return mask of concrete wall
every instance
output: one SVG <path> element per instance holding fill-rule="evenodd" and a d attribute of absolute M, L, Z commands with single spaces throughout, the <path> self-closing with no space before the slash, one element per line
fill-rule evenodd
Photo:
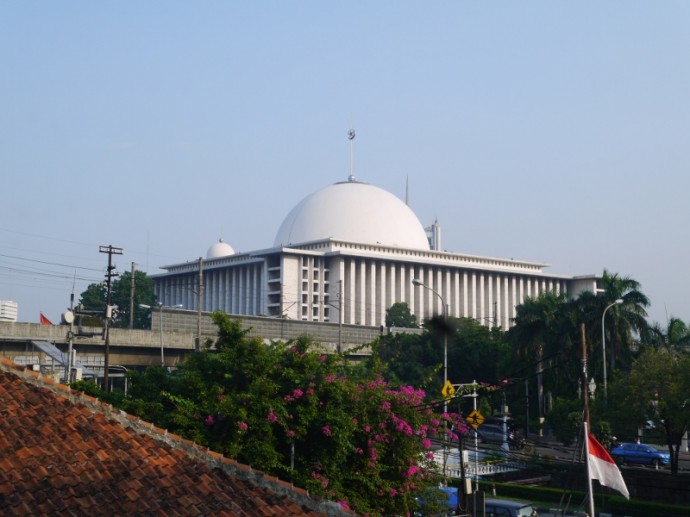
<path fill-rule="evenodd" d="M 164 350 L 165 365 L 173 366 L 195 349 L 198 317 L 197 312 L 182 310 L 163 310 L 163 336 L 160 332 L 160 313 L 154 310 L 151 330 L 110 329 L 110 364 L 120 364 L 130 366 L 146 366 L 160 363 L 161 337 Z M 350 350 L 357 355 L 368 355 L 369 349 L 355 351 L 351 349 L 373 342 L 382 332 L 382 328 L 353 325 L 343 325 L 261 317 L 242 316 L 238 318 L 244 328 L 251 328 L 249 335 L 267 340 L 278 340 L 285 341 L 305 335 L 311 336 L 314 341 L 321 344 L 325 352 L 336 352 L 340 342 L 344 353 Z M 30 341 L 49 341 L 65 352 L 68 346 L 67 334 L 69 330 L 68 325 L 43 325 L 31 323 L 0 322 L 0 354 L 10 358 L 21 357 L 23 361 L 37 354 Z M 79 330 L 75 325 L 74 330 L 73 348 L 85 363 L 95 365 L 102 362 L 105 343 L 101 335 L 102 329 L 90 327 L 81 329 L 83 333 L 94 333 L 94 336 L 79 336 Z M 215 341 L 218 328 L 213 324 L 210 313 L 202 313 L 201 324 L 201 338 L 202 344 L 208 338 Z M 421 333 L 421 329 L 390 329 L 395 332 Z M 43 355 L 39 356 L 42 365 L 48 359 Z"/>

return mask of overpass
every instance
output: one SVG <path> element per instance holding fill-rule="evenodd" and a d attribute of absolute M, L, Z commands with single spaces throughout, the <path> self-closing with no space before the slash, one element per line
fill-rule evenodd
<path fill-rule="evenodd" d="M 194 352 L 198 328 L 200 327 L 202 345 L 208 339 L 215 341 L 217 337 L 217 328 L 211 320 L 211 313 L 201 313 L 201 319 L 196 311 L 171 308 L 152 312 L 152 330 L 110 329 L 109 362 L 115 375 L 123 369 L 142 368 L 152 365 L 160 365 L 162 349 L 165 367 L 174 367 L 188 354 Z M 270 341 L 275 340 L 286 341 L 308 334 L 327 353 L 334 353 L 340 350 L 355 356 L 369 355 L 370 351 L 359 347 L 375 340 L 384 331 L 400 331 L 420 333 L 422 329 L 386 329 L 356 325 L 300 321 L 262 317 L 229 315 L 232 319 L 239 319 L 243 327 L 251 329 L 248 335 Z M 0 354 L 20 364 L 30 365 L 46 374 L 64 378 L 65 360 L 69 345 L 68 336 L 70 325 L 45 325 L 30 323 L 0 322 Z M 76 354 L 76 360 L 86 368 L 103 374 L 105 343 L 102 336 L 102 328 L 90 327 L 80 327 L 73 325 L 73 349 Z M 53 345 L 57 352 L 49 353 L 46 346 L 36 343 L 47 343 Z"/>

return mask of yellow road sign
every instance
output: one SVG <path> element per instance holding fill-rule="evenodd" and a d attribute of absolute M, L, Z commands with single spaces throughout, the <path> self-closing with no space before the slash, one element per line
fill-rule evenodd
<path fill-rule="evenodd" d="M 483 424 L 485 419 L 479 411 L 475 409 L 470 413 L 466 419 L 469 425 L 476 429 Z"/>
<path fill-rule="evenodd" d="M 441 390 L 441 393 L 444 398 L 444 399 L 449 400 L 453 397 L 455 393 L 455 389 L 451 382 L 448 379 Z"/>

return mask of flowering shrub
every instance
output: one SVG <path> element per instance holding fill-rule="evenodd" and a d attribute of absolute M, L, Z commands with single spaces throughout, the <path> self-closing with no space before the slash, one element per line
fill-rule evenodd
<path fill-rule="evenodd" d="M 166 382 L 161 398 L 170 409 L 158 424 L 254 467 L 287 479 L 317 495 L 336 501 L 362 515 L 409 514 L 416 509 L 415 494 L 439 483 L 433 460 L 432 440 L 451 436 L 449 429 L 465 432 L 465 427 L 457 414 L 438 414 L 425 401 L 424 391 L 408 386 L 390 386 L 379 372 L 355 373 L 342 357 L 315 352 L 309 339 L 303 338 L 290 343 L 263 344 L 260 340 L 249 338 L 239 324 L 223 313 L 214 313 L 213 317 L 220 330 L 215 352 L 206 351 L 190 356 Z"/>

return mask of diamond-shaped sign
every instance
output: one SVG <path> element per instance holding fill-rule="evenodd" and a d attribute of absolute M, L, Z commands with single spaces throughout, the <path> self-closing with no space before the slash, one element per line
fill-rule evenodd
<path fill-rule="evenodd" d="M 451 382 L 447 379 L 446 382 L 443 387 L 441 391 L 442 396 L 443 396 L 446 401 L 450 400 L 454 395 L 455 393 L 455 389 Z"/>
<path fill-rule="evenodd" d="M 470 413 L 466 419 L 469 425 L 473 427 L 475 430 L 484 423 L 485 418 L 483 416 L 479 411 L 475 409 Z"/>

